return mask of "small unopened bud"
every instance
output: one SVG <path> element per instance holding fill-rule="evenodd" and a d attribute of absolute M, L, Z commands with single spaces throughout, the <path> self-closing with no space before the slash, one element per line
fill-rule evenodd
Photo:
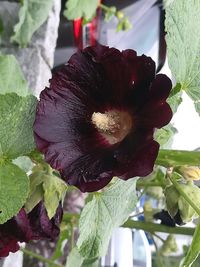
<path fill-rule="evenodd" d="M 120 11 L 117 11 L 116 13 L 116 17 L 120 20 L 124 18 L 124 13 Z"/>
<path fill-rule="evenodd" d="M 126 31 L 132 28 L 132 25 L 128 18 L 125 18 L 124 21 L 124 30 Z"/>
<path fill-rule="evenodd" d="M 196 217 L 196 212 L 184 198 L 176 189 L 173 185 L 171 185 L 165 189 L 166 203 L 167 209 L 172 218 L 174 219 L 176 223 L 180 225 L 188 222 L 192 220 L 195 215 Z M 200 208 L 200 190 L 198 187 L 191 183 L 186 183 L 188 184 L 179 184 L 180 187 L 183 192 Z"/>
<path fill-rule="evenodd" d="M 189 181 L 192 180 L 200 180 L 200 168 L 197 166 L 189 166 L 185 165 L 185 166 L 176 167 L 175 171 L 182 175 L 185 179 Z"/>
<path fill-rule="evenodd" d="M 162 246 L 160 250 L 161 255 L 166 256 L 170 255 L 171 253 L 179 251 L 178 250 L 178 248 L 175 237 L 173 236 L 175 235 L 170 235 L 172 234 L 168 235 L 167 239 L 166 240 Z"/>
<path fill-rule="evenodd" d="M 153 215 L 154 213 L 151 203 L 147 201 L 147 203 L 146 201 L 143 208 L 144 210 L 144 215 L 145 221 L 150 222 L 154 221 L 153 220 Z"/>
<path fill-rule="evenodd" d="M 147 188 L 146 193 L 148 195 L 156 199 L 160 199 L 163 198 L 163 188 L 158 186 L 151 186 Z"/>
<path fill-rule="evenodd" d="M 180 196 L 179 192 L 177 191 L 173 185 L 169 186 L 168 185 L 165 189 L 164 193 L 166 198 L 166 206 L 169 213 L 172 218 L 174 218 L 176 215 L 178 211 L 178 200 Z"/>

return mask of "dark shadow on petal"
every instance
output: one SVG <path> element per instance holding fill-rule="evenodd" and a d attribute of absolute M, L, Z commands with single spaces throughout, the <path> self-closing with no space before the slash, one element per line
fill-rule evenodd
<path fill-rule="evenodd" d="M 152 103 L 147 104 L 143 110 L 138 114 L 139 118 L 138 117 L 139 125 L 137 126 L 141 127 L 148 128 L 160 128 L 168 124 L 172 118 L 172 111 L 168 103 L 164 102 L 162 103 L 156 103 L 155 105 Z"/>
<path fill-rule="evenodd" d="M 115 166 L 116 162 L 113 157 L 113 153 L 112 149 L 100 149 L 98 150 L 92 150 L 91 152 L 80 157 L 61 172 L 62 177 L 66 180 L 68 184 L 77 186 L 82 192 L 89 192 L 96 191 L 100 189 L 110 182 L 113 177 L 113 170 Z"/>
<path fill-rule="evenodd" d="M 157 102 L 155 101 L 161 101 L 166 100 L 169 95 L 172 88 L 172 84 L 171 80 L 165 75 L 163 74 L 160 74 L 156 75 L 155 79 L 152 83 L 150 90 L 150 95 L 151 101 Z"/>
<path fill-rule="evenodd" d="M 119 174 L 117 171 L 116 174 L 118 176 L 122 179 L 126 180 L 132 177 L 140 176 L 143 177 L 149 175 L 153 170 L 154 164 L 158 154 L 159 149 L 159 145 L 156 141 L 152 140 L 153 141 L 150 141 L 141 148 L 137 153 L 133 154 L 129 161 L 127 168 L 128 169 L 124 169 L 125 174 L 121 174 L 121 170 L 119 170 Z"/>
<path fill-rule="evenodd" d="M 50 239 L 52 240 L 59 236 L 60 230 L 59 224 L 61 223 L 63 212 L 61 204 L 59 205 L 53 218 L 50 220 L 47 214 L 47 212 L 43 202 L 40 202 L 28 215 L 29 220 L 32 231 L 32 239 L 36 240 L 39 239 Z"/>

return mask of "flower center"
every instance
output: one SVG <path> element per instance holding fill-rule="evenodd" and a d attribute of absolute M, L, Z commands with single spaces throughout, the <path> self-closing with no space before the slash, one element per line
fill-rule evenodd
<path fill-rule="evenodd" d="M 128 112 L 124 111 L 113 110 L 111 111 L 106 111 L 105 113 L 95 112 L 92 115 L 92 119 L 91 117 L 92 122 L 98 130 L 103 137 L 111 144 L 114 144 L 119 142 L 123 140 L 127 135 L 130 131 L 133 125 L 131 116 Z"/>

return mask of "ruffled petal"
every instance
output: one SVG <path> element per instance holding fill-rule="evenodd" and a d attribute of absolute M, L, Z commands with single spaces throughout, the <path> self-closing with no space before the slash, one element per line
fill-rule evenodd
<path fill-rule="evenodd" d="M 156 141 L 152 140 L 153 141 L 150 141 L 141 147 L 141 149 L 134 154 L 129 161 L 128 167 L 126 172 L 122 175 L 120 176 L 119 174 L 119 178 L 126 180 L 132 177 L 141 176 L 139 177 L 144 177 L 150 174 L 153 170 L 154 164 L 158 154 L 159 149 L 159 145 Z"/>
<path fill-rule="evenodd" d="M 164 102 L 165 103 L 156 104 L 158 105 L 148 104 L 139 114 L 139 118 L 138 120 L 141 127 L 148 128 L 160 128 L 168 124 L 170 121 L 172 117 L 172 112 L 170 107 L 168 103 Z"/>
<path fill-rule="evenodd" d="M 143 107 L 141 107 L 137 114 L 139 123 L 139 125 L 145 128 L 160 128 L 168 124 L 170 121 L 173 115 L 170 107 L 166 100 L 170 93 L 172 86 L 172 84 L 170 80 L 166 75 L 160 74 L 158 75 L 157 75 L 150 88 L 149 89 L 149 93 L 148 100 Z"/>
<path fill-rule="evenodd" d="M 42 239 L 50 239 L 52 240 L 59 236 L 60 230 L 59 226 L 60 224 L 62 219 L 63 211 L 61 205 L 57 208 L 56 213 L 52 219 L 50 220 L 47 214 L 47 212 L 43 202 L 40 202 L 28 215 L 29 220 L 32 231 L 32 238 L 33 240 Z"/>
<path fill-rule="evenodd" d="M 0 258 L 8 256 L 10 252 L 15 252 L 19 250 L 19 246 L 18 242 L 29 242 L 30 240 L 45 239 L 54 239 L 58 236 L 60 231 L 59 226 L 62 219 L 63 210 L 60 204 L 57 209 L 56 213 L 50 221 L 47 215 L 47 212 L 42 202 L 40 202 L 28 215 L 22 207 L 18 214 L 8 221 L 0 226 Z"/>
<path fill-rule="evenodd" d="M 38 106 L 34 128 L 35 139 L 38 149 L 44 153 L 46 161 L 54 168 L 60 171 L 62 177 L 68 184 L 77 186 L 81 191 L 95 191 L 101 189 L 112 179 L 113 175 L 119 175 L 124 180 L 138 175 L 143 176 L 147 175 L 152 171 L 159 147 L 158 143 L 153 140 L 153 135 L 155 128 L 159 128 L 167 124 L 173 115 L 166 99 L 171 89 L 171 81 L 164 75 L 155 75 L 155 64 L 151 58 L 144 55 L 138 57 L 135 51 L 131 50 L 120 51 L 114 48 L 99 45 L 95 47 L 89 47 L 74 54 L 70 59 L 68 63 L 55 73 L 50 81 L 50 89 L 46 88 L 41 94 Z M 99 129 L 92 121 L 92 114 L 97 113 L 105 114 L 114 111 L 127 113 L 131 120 L 130 127 L 125 136 L 116 142 L 110 143 L 102 133 L 105 129 Z"/>
<path fill-rule="evenodd" d="M 68 182 L 68 184 L 77 186 L 82 192 L 86 192 L 86 191 L 90 192 L 99 190 L 110 182 L 113 176 L 113 170 L 115 162 L 112 150 L 108 151 L 109 150 L 94 150 L 89 153 L 84 155 L 73 162 L 66 168 L 61 172 L 62 177 Z"/>
<path fill-rule="evenodd" d="M 0 226 L 0 257 L 4 257 L 8 256 L 9 252 L 16 252 L 19 248 L 18 242 L 27 242 L 31 240 L 32 236 L 32 232 L 29 223 L 27 215 L 24 209 L 21 209 L 19 213 L 11 219 L 5 223 L 1 225 Z"/>
<path fill-rule="evenodd" d="M 149 91 L 150 91 L 150 94 L 149 94 L 152 101 L 156 102 L 159 101 L 163 101 L 167 99 L 169 95 L 172 88 L 172 84 L 171 80 L 165 75 L 163 74 L 159 74 L 157 75 L 156 76 L 154 81 L 153 81 Z"/>

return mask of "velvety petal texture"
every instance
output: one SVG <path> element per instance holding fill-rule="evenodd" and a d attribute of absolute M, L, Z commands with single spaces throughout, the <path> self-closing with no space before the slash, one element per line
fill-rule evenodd
<path fill-rule="evenodd" d="M 159 148 L 159 144 L 153 138 L 155 128 L 160 128 L 168 124 L 172 117 L 172 112 L 166 101 L 172 87 L 170 79 L 165 75 L 155 75 L 155 63 L 151 58 L 144 55 L 140 56 L 133 50 L 120 51 L 114 48 L 98 45 L 94 47 L 89 47 L 74 54 L 70 59 L 68 63 L 55 73 L 50 81 L 50 87 L 42 91 L 37 108 L 34 130 L 35 139 L 37 147 L 45 156 L 47 162 L 61 173 L 62 177 L 68 184 L 77 186 L 83 192 L 97 191 L 109 183 L 113 176 L 117 176 L 124 180 L 137 176 L 145 176 L 152 172 Z"/>
<path fill-rule="evenodd" d="M 47 215 L 47 212 L 42 202 L 40 202 L 28 215 L 22 207 L 18 214 L 8 221 L 0 226 L 0 258 L 8 256 L 9 252 L 15 252 L 19 250 L 19 246 L 18 242 L 29 242 L 30 240 L 47 239 L 55 239 L 59 234 L 59 225 L 62 219 L 63 210 L 60 204 L 57 210 L 55 216 L 50 220 Z"/>

